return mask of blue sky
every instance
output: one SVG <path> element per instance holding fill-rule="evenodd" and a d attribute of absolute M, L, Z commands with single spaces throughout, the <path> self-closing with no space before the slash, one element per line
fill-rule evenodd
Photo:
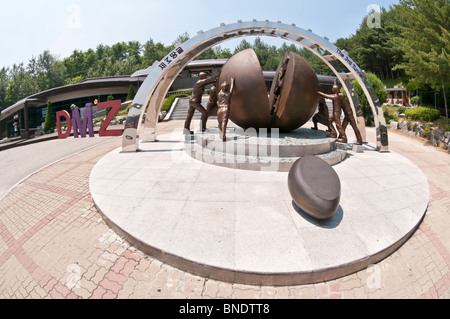
<path fill-rule="evenodd" d="M 216 27 L 222 23 L 233 23 L 238 20 L 249 21 L 253 19 L 262 20 L 279 21 L 290 24 L 294 23 L 300 28 L 313 30 L 316 34 L 328 37 L 332 42 L 341 37 L 347 37 L 354 33 L 367 13 L 368 6 L 372 4 L 387 8 L 392 5 L 399 4 L 399 0 L 344 0 L 340 1 L 324 0 L 261 0 L 257 1 L 249 0 L 208 1 L 202 0 L 183 1 L 179 0 L 71 0 L 49 1 L 22 0 L 12 1 L 0 0 L 1 19 L 0 66 L 8 67 L 23 62 L 27 64 L 30 59 L 46 50 L 62 58 L 69 56 L 75 49 L 84 50 L 91 48 L 95 49 L 98 44 L 110 45 L 122 41 L 138 41 L 144 43 L 151 38 L 156 42 L 171 44 L 180 34 L 187 32 L 192 38 L 200 30 L 206 31 Z M 280 45 L 282 40 L 263 38 L 266 43 Z M 222 43 L 222 47 L 234 48 L 237 42 Z M 252 38 L 246 39 L 252 43 Z"/>

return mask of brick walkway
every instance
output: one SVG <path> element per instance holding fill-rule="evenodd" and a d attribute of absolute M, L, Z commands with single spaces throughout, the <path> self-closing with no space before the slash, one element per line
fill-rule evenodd
<path fill-rule="evenodd" d="M 139 298 L 232 298 L 237 299 L 268 298 L 342 298 L 346 299 L 363 298 L 450 298 L 450 211 L 450 155 L 408 137 L 390 133 L 391 149 L 407 157 L 423 170 L 429 181 L 432 196 L 427 214 L 421 226 L 403 246 L 383 261 L 369 268 L 343 278 L 323 283 L 301 286 L 271 287 L 251 286 L 214 281 L 183 272 L 144 254 L 126 242 L 107 227 L 94 206 L 89 191 L 89 175 L 96 162 L 108 152 L 120 146 L 121 140 L 115 140 L 63 160 L 35 174 L 13 189 L 0 203 L 0 299 L 43 298 L 80 298 L 84 299 Z M 162 123 L 159 135 L 181 125 L 176 122 Z"/>

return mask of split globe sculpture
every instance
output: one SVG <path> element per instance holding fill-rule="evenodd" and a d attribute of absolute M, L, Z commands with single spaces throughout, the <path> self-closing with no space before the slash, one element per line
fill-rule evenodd
<path fill-rule="evenodd" d="M 252 128 L 258 129 L 265 128 L 278 128 L 282 132 L 289 132 L 302 126 L 313 116 L 318 103 L 319 97 L 317 93 L 319 86 L 317 76 L 309 64 L 300 56 L 291 52 L 286 54 L 278 69 L 269 96 L 261 67 L 255 52 L 251 49 L 247 49 L 233 56 L 224 66 L 219 77 L 218 83 L 229 82 L 234 78 L 236 83 L 230 103 L 230 120 L 237 125 L 245 129 Z"/>
<path fill-rule="evenodd" d="M 269 95 L 261 67 L 255 52 L 251 49 L 247 49 L 233 56 L 223 67 L 218 78 L 214 77 L 208 78 L 206 73 L 201 73 L 190 98 L 190 106 L 185 125 L 185 134 L 195 134 L 189 129 L 193 113 L 196 109 L 202 113 L 201 131 L 205 133 L 207 116 L 217 102 L 218 124 L 222 141 L 226 142 L 226 131 L 228 120 L 245 129 L 253 128 L 257 130 L 270 128 L 278 129 L 282 132 L 290 132 L 302 126 L 312 118 L 319 103 L 320 95 L 333 100 L 334 111 L 333 115 L 340 134 L 338 142 L 347 143 L 345 132 L 340 122 L 340 116 L 343 109 L 346 115 L 345 121 L 357 129 L 353 115 L 343 106 L 345 97 L 339 91 L 339 87 L 333 86 L 333 95 L 327 95 L 319 92 L 319 84 L 317 76 L 312 68 L 302 57 L 292 52 L 286 53 L 278 67 Z M 308 214 L 318 219 L 327 219 L 332 217 L 338 209 L 341 191 L 339 178 L 330 165 L 320 158 L 313 156 L 304 156 L 294 163 L 289 173 L 288 184 L 291 195 L 296 205 Z M 207 84 L 213 84 L 208 105 L 208 112 L 199 102 Z M 323 119 L 323 113 L 321 119 L 331 132 L 335 132 L 329 119 Z M 322 104 L 321 112 L 326 112 Z M 216 87 L 221 88 L 218 94 Z M 357 141 L 362 143 L 360 137 Z"/>

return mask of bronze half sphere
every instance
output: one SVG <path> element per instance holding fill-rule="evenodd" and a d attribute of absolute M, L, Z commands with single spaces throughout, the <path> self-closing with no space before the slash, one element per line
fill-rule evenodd
<path fill-rule="evenodd" d="M 323 160 L 315 156 L 308 155 L 301 158 L 295 162 L 290 171 L 288 177 L 288 187 L 291 195 L 296 205 L 309 215 L 317 219 L 322 220 L 328 219 L 334 216 L 338 209 L 340 203 L 341 193 L 341 183 L 339 177 L 332 167 Z"/>
<path fill-rule="evenodd" d="M 223 67 L 217 83 L 219 87 L 225 81 L 230 82 L 231 78 L 235 79 L 236 86 L 230 104 L 230 120 L 244 129 L 253 128 L 257 129 L 266 128 L 279 128 L 281 132 L 289 132 L 302 126 L 311 119 L 318 104 L 319 98 L 317 92 L 319 88 L 318 78 L 311 66 L 300 56 L 292 52 L 286 53 L 278 68 L 269 94 L 256 53 L 251 49 L 247 49 L 233 56 Z"/>

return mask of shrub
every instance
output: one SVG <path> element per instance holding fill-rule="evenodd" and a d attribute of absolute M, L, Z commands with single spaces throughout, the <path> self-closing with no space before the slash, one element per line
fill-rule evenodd
<path fill-rule="evenodd" d="M 173 95 L 166 99 L 165 100 L 162 107 L 161 106 L 161 111 L 164 111 L 169 112 L 170 109 L 173 103 L 176 98 L 186 97 L 190 95 L 184 94 L 176 94 L 178 95 Z"/>
<path fill-rule="evenodd" d="M 113 109 L 110 107 L 109 107 L 105 109 L 105 116 L 108 116 L 109 112 Z M 107 97 L 107 101 L 113 101 L 115 100 L 114 96 L 110 95 Z"/>
<path fill-rule="evenodd" d="M 387 100 L 388 94 L 383 83 L 375 74 L 368 72 L 367 78 L 374 90 L 376 94 L 380 101 L 380 104 L 383 105 Z M 352 83 L 359 98 L 363 111 L 365 117 L 367 118 L 372 115 L 372 111 L 369 103 L 365 95 L 363 90 L 359 84 L 357 80 L 353 80 Z"/>
<path fill-rule="evenodd" d="M 398 114 L 401 115 L 399 114 L 404 114 L 406 112 L 406 108 L 404 106 L 400 106 L 398 109 Z"/>
<path fill-rule="evenodd" d="M 51 131 L 49 132 L 53 132 L 56 126 L 55 121 L 56 121 L 54 111 L 53 113 L 53 109 L 51 101 L 48 101 L 47 106 L 47 112 L 44 125 L 44 131 L 46 132 Z"/>
<path fill-rule="evenodd" d="M 392 116 L 397 113 L 398 107 L 392 106 L 383 105 L 382 107 L 385 119 L 386 118 L 388 118 Z"/>
<path fill-rule="evenodd" d="M 418 105 L 419 101 L 420 101 L 420 97 L 419 96 L 415 96 L 410 99 L 411 105 Z"/>
<path fill-rule="evenodd" d="M 126 100 L 126 101 L 130 101 L 133 100 L 136 94 L 134 89 L 133 85 L 130 85 L 128 93 Z"/>
<path fill-rule="evenodd" d="M 416 107 L 418 108 L 414 108 L 406 110 L 405 113 L 409 119 L 413 120 L 417 120 L 431 122 L 440 119 L 441 115 L 439 111 L 439 110 L 432 109 L 424 107 Z"/>
<path fill-rule="evenodd" d="M 422 136 L 426 138 L 428 138 L 430 136 L 431 132 L 431 128 L 430 126 L 426 126 L 424 130 L 422 132 Z"/>

